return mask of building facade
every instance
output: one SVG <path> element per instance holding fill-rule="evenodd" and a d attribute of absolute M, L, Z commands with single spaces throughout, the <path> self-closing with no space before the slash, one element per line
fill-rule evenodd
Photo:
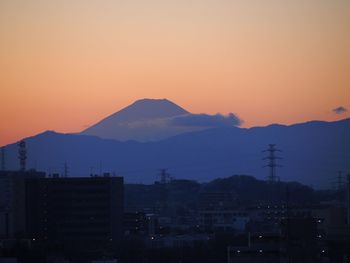
<path fill-rule="evenodd" d="M 80 246 L 97 245 L 106 246 L 106 244 L 116 244 L 121 240 L 123 233 L 122 225 L 123 217 L 123 177 L 116 177 L 104 176 L 100 177 L 68 178 L 64 177 L 33 179 L 27 180 L 26 189 L 26 206 L 27 220 L 26 220 L 28 235 L 33 241 L 40 241 L 52 244 L 62 244 L 74 246 L 79 245 Z"/>
<path fill-rule="evenodd" d="M 25 198 L 26 194 L 25 183 L 27 179 L 34 178 L 45 178 L 45 173 L 32 170 L 28 171 L 0 171 L 0 239 L 7 239 L 22 238 L 25 236 L 26 228 L 26 207 Z"/>

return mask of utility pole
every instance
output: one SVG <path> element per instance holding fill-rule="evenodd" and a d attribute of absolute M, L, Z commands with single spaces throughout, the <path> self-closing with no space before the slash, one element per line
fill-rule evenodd
<path fill-rule="evenodd" d="M 26 162 L 27 156 L 26 143 L 23 139 L 22 141 L 20 141 L 18 145 L 19 147 L 18 154 L 20 155 L 18 156 L 20 163 L 20 171 L 25 171 L 26 169 Z"/>
<path fill-rule="evenodd" d="M 1 149 L 1 170 L 4 171 L 6 170 L 5 155 L 6 154 L 5 151 L 5 147 L 4 145 Z"/>
<path fill-rule="evenodd" d="M 268 160 L 268 164 L 263 167 L 268 167 L 270 168 L 270 172 L 268 177 L 268 181 L 269 183 L 273 183 L 279 181 L 280 178 L 276 175 L 276 169 L 277 167 L 281 167 L 281 165 L 277 164 L 277 160 L 283 158 L 276 156 L 276 152 L 280 152 L 282 151 L 276 148 L 275 149 L 275 144 L 269 144 L 269 145 L 268 149 L 267 149 L 262 152 L 268 152 L 268 156 L 264 157 L 263 160 Z"/>

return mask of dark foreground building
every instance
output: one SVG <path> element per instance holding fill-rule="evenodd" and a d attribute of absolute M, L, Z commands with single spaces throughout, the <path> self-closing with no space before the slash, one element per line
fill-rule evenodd
<path fill-rule="evenodd" d="M 107 175 L 100 177 L 70 178 L 65 177 L 39 178 L 28 179 L 26 182 L 26 223 L 28 236 L 32 241 L 52 246 L 62 246 L 76 250 L 84 250 L 113 248 L 120 242 L 122 237 L 123 199 L 123 178 L 119 177 L 111 177 Z"/>
<path fill-rule="evenodd" d="M 26 233 L 26 219 L 25 196 L 25 184 L 28 179 L 39 178 L 45 178 L 45 173 L 32 170 L 28 171 L 0 171 L 0 239 L 7 239 L 24 238 Z"/>

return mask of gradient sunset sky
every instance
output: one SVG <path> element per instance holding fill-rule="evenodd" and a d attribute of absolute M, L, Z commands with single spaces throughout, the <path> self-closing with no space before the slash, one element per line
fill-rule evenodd
<path fill-rule="evenodd" d="M 332 109 L 342 106 L 350 110 L 350 0 L 293 0 L 288 1 L 266 0 L 179 0 L 175 1 L 161 0 L 51 0 L 0 0 L 0 145 L 14 142 L 20 138 L 33 135 L 46 130 L 55 130 L 61 132 L 77 132 L 138 99 L 145 98 L 167 98 L 194 113 L 235 113 L 244 120 L 244 127 L 274 123 L 288 124 L 316 119 L 333 120 L 349 117 L 349 113 L 335 114 Z"/>

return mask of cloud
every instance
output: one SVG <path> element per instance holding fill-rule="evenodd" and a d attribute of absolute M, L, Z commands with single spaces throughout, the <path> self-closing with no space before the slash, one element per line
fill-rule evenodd
<path fill-rule="evenodd" d="M 176 117 L 171 120 L 171 124 L 178 126 L 183 126 L 204 127 L 228 127 L 237 126 L 241 125 L 242 121 L 242 120 L 238 118 L 235 114 L 231 113 L 227 114 L 229 115 L 215 114 L 217 115 L 199 114 L 189 114 Z"/>
<path fill-rule="evenodd" d="M 338 107 L 332 110 L 335 114 L 342 114 L 348 111 L 347 110 L 345 107 L 341 106 Z"/>

